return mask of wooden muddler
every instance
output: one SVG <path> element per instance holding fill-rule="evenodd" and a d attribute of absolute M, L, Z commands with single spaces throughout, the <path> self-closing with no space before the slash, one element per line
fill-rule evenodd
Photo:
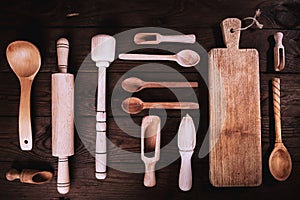
<path fill-rule="evenodd" d="M 107 35 L 100 34 L 93 37 L 91 43 L 91 57 L 94 62 L 96 62 L 96 66 L 98 67 L 98 80 L 97 103 L 96 126 L 96 139 L 95 162 L 95 166 L 96 170 L 95 175 L 97 179 L 106 179 L 106 158 L 107 160 L 106 149 L 106 69 L 115 58 L 115 48 L 116 42 L 114 37 Z"/>
<path fill-rule="evenodd" d="M 52 75 L 52 152 L 53 156 L 58 157 L 58 165 L 57 186 L 58 193 L 65 194 L 69 192 L 70 182 L 69 175 L 68 156 L 74 155 L 74 76 L 67 73 L 68 54 L 69 48 L 69 44 L 67 39 L 61 37 L 57 42 L 58 69 L 60 73 L 56 73 Z"/>

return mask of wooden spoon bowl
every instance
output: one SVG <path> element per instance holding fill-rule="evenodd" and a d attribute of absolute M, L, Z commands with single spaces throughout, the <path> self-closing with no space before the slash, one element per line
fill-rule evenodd
<path fill-rule="evenodd" d="M 38 71 L 40 67 L 41 63 L 41 59 L 39 51 L 34 45 L 28 42 L 24 41 L 16 41 L 8 45 L 6 53 L 8 61 L 11 68 L 19 78 L 22 77 L 27 77 L 34 76 Z"/>
<path fill-rule="evenodd" d="M 292 168 L 292 163 L 290 155 L 283 143 L 275 143 L 275 146 L 269 158 L 269 168 L 271 173 L 276 180 L 280 181 L 284 181 L 290 176 Z"/>
<path fill-rule="evenodd" d="M 126 112 L 132 114 L 136 114 L 140 112 L 144 109 L 143 105 L 143 101 L 138 98 L 132 97 L 130 98 L 128 98 L 123 101 L 121 107 L 122 105 L 122 109 Z"/>
<path fill-rule="evenodd" d="M 200 56 L 195 52 L 191 50 L 182 50 L 176 54 L 176 58 L 177 63 L 184 67 L 191 67 L 197 65 L 200 61 Z"/>

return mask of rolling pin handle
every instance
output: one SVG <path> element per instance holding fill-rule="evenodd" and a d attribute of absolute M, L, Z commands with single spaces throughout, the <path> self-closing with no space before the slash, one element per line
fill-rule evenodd
<path fill-rule="evenodd" d="M 67 39 L 65 38 L 60 38 L 57 42 L 57 51 L 58 65 L 58 69 L 60 73 L 67 73 L 68 60 L 69 48 L 69 43 Z"/>

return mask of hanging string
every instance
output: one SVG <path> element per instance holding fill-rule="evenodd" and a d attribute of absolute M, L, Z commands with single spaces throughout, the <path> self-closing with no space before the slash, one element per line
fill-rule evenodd
<path fill-rule="evenodd" d="M 247 17 L 242 20 L 252 20 L 252 23 L 247 26 L 243 28 L 239 28 L 231 30 L 234 32 L 235 31 L 242 31 L 246 30 L 251 27 L 255 24 L 259 29 L 262 29 L 263 28 L 263 24 L 260 23 L 257 19 L 261 14 L 261 12 L 259 8 L 256 12 L 254 17 Z"/>

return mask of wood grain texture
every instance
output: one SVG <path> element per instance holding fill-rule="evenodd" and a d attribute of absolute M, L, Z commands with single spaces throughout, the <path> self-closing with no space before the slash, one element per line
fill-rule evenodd
<path fill-rule="evenodd" d="M 72 199 L 211 199 L 297 199 L 300 181 L 300 125 L 299 121 L 300 105 L 300 83 L 299 0 L 218 1 L 188 0 L 148 1 L 144 0 L 120 1 L 89 0 L 85 1 L 74 0 L 32 1 L 11 0 L 2 2 L 0 9 L 0 27 L 1 33 L 0 46 L 0 125 L 0 197 L 4 199 Z M 189 81 L 199 81 L 199 87 L 194 89 L 201 108 L 201 118 L 197 118 L 197 112 L 190 113 L 195 122 L 200 121 L 195 152 L 192 158 L 193 188 L 188 192 L 181 192 L 178 187 L 178 171 L 180 167 L 180 158 L 166 167 L 156 171 L 157 186 L 149 190 L 142 185 L 143 173 L 128 173 L 109 167 L 107 170 L 109 175 L 105 181 L 95 180 L 95 163 L 93 154 L 88 149 L 95 146 L 95 126 L 96 92 L 92 90 L 80 90 L 80 99 L 83 103 L 76 106 L 77 110 L 83 115 L 75 130 L 75 155 L 69 158 L 71 189 L 67 195 L 60 195 L 56 190 L 56 178 L 52 179 L 50 183 L 38 186 L 9 182 L 5 178 L 5 174 L 12 166 L 19 170 L 33 167 L 54 172 L 56 177 L 57 158 L 51 156 L 51 73 L 57 72 L 56 48 L 56 40 L 61 37 L 67 37 L 71 45 L 69 57 L 70 72 L 79 77 L 82 63 L 87 58 L 84 84 L 97 85 L 97 68 L 89 56 L 92 36 L 101 33 L 113 35 L 134 28 L 153 26 L 172 28 L 185 34 L 196 34 L 196 39 L 207 51 L 213 48 L 224 48 L 219 24 L 224 18 L 252 16 L 259 7 L 263 11 L 259 21 L 265 25 L 261 31 L 254 28 L 241 33 L 240 48 L 254 48 L 259 51 L 260 75 L 263 172 L 263 182 L 261 187 L 253 188 L 230 188 L 222 189 L 213 187 L 209 181 L 209 171 L 208 156 L 200 160 L 197 155 L 208 129 L 208 89 L 195 68 L 182 68 L 174 62 L 159 62 L 169 66 L 181 73 Z M 34 148 L 29 152 L 22 152 L 19 147 L 18 136 L 18 109 L 20 88 L 17 78 L 10 68 L 4 54 L 7 45 L 18 38 L 33 42 L 41 52 L 42 66 L 33 84 L 31 97 L 32 125 Z M 112 117 L 111 105 L 119 103 L 131 94 L 125 92 L 118 83 L 133 74 L 123 77 L 124 73 L 145 62 L 115 60 L 107 71 L 107 137 L 118 147 L 131 152 L 140 153 L 140 139 L 126 133 L 121 127 L 136 136 L 140 136 L 140 126 L 132 126 L 130 117 L 120 109 L 116 116 Z M 293 163 L 293 169 L 290 178 L 283 183 L 278 183 L 272 176 L 268 169 L 268 160 L 275 141 L 271 86 L 270 81 L 275 75 L 281 77 L 281 117 L 283 142 L 290 152 Z M 168 118 L 161 132 L 161 147 L 167 146 L 176 135 L 180 121 L 181 112 L 168 110 Z M 278 30 L 284 33 L 283 43 L 286 52 L 286 68 L 279 73 L 274 72 L 273 50 L 275 43 L 273 36 Z M 124 157 L 115 147 L 108 145 L 107 149 L 108 153 L 108 162 L 115 167 L 125 165 L 131 168 L 137 168 L 144 165 L 140 158 Z M 178 101 L 170 89 L 151 90 L 145 89 L 133 95 L 145 101 Z M 155 75 L 157 81 L 178 81 L 177 77 L 170 74 L 165 74 L 153 66 L 133 75 L 151 82 Z M 125 47 L 134 47 L 134 34 L 116 42 Z M 159 51 L 155 49 L 143 49 L 131 53 L 171 54 L 176 52 Z M 192 91 L 184 89 L 176 89 L 180 96 L 184 96 L 185 101 L 191 100 Z M 140 124 L 143 116 L 148 115 L 148 111 L 144 111 L 132 118 L 134 124 Z M 178 148 L 175 143 L 166 154 L 161 154 L 161 158 L 170 155 L 178 155 Z M 117 85 L 116 91 L 120 97 L 111 101 L 112 89 Z M 191 46 L 183 44 L 174 48 L 179 51 Z M 167 47 L 168 43 L 161 43 L 158 47 Z M 206 69 L 206 64 L 198 67 Z M 80 15 L 71 17 L 75 12 Z M 164 159 L 156 164 L 159 166 Z M 123 54 L 125 48 L 121 48 Z"/>
<path fill-rule="evenodd" d="M 241 26 L 240 20 L 235 18 L 227 18 L 221 24 L 223 34 L 224 42 L 227 48 L 212 49 L 209 53 L 210 58 L 209 67 L 210 111 L 210 145 L 211 151 L 209 156 L 210 164 L 210 181 L 214 186 L 219 187 L 259 186 L 262 182 L 262 170 L 261 139 L 260 106 L 259 95 L 260 97 L 259 84 L 259 73 L 258 52 L 254 49 L 239 49 L 240 32 L 231 33 L 231 29 L 235 29 Z"/>

